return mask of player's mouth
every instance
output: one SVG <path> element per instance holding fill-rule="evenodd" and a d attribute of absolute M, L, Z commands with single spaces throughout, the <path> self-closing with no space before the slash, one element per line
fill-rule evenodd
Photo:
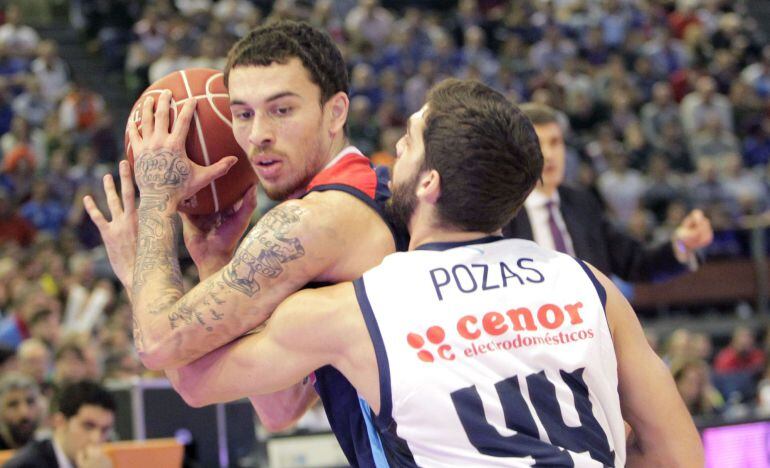
<path fill-rule="evenodd" d="M 258 175 L 262 178 L 267 179 L 275 178 L 280 170 L 283 163 L 280 159 L 264 158 L 254 162 L 253 166 Z"/>

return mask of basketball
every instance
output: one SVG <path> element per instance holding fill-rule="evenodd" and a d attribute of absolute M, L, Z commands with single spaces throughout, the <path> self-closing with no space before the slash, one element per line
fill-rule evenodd
<path fill-rule="evenodd" d="M 147 88 L 135 103 L 129 116 L 129 121 L 134 120 L 141 135 L 141 104 L 146 96 L 153 96 L 157 106 L 157 99 L 161 92 L 167 89 L 171 91 L 172 97 L 169 119 L 170 128 L 187 99 L 197 99 L 197 107 L 186 140 L 186 150 L 188 158 L 200 165 L 210 165 L 227 156 L 238 156 L 238 162 L 226 174 L 213 182 L 179 205 L 179 210 L 189 214 L 211 214 L 228 208 L 243 196 L 246 191 L 256 182 L 257 177 L 250 165 L 246 155 L 233 136 L 228 94 L 223 79 L 223 73 L 218 70 L 203 68 L 192 68 L 174 72 L 158 80 Z M 127 157 L 132 169 L 134 163 L 133 154 L 128 136 L 128 123 L 125 135 L 125 145 Z"/>

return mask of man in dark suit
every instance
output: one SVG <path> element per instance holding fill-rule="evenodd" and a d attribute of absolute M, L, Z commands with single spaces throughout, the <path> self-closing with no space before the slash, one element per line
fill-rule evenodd
<path fill-rule="evenodd" d="M 592 193 L 586 190 L 565 187 L 561 185 L 564 178 L 565 156 L 566 152 L 562 129 L 557 112 L 546 106 L 534 104 L 525 104 L 520 108 L 531 120 L 537 133 L 545 160 L 542 180 L 527 199 L 522 210 L 503 230 L 504 236 L 531 239 L 543 246 L 569 253 L 590 263 L 607 275 L 613 274 L 627 281 L 647 281 L 663 279 L 697 267 L 696 250 L 708 246 L 713 238 L 713 231 L 709 221 L 700 210 L 693 210 L 674 232 L 670 243 L 653 246 L 644 245 L 613 225 L 607 218 L 600 203 Z"/>
<path fill-rule="evenodd" d="M 55 399 L 54 408 L 54 433 L 52 439 L 30 442 L 5 464 L 3 468 L 112 468 L 112 462 L 101 450 L 100 445 L 105 442 L 113 429 L 116 405 L 112 395 L 101 386 L 93 382 L 83 381 L 66 386 Z"/>

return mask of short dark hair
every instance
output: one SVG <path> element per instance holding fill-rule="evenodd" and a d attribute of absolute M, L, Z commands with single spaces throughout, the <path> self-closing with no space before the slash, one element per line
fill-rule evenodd
<path fill-rule="evenodd" d="M 93 381 L 86 380 L 69 384 L 62 388 L 54 400 L 54 410 L 63 414 L 66 419 L 70 419 L 77 414 L 82 406 L 88 405 L 97 406 L 114 413 L 116 412 L 116 403 L 114 398 L 104 387 Z"/>
<path fill-rule="evenodd" d="M 552 123 L 560 124 L 557 111 L 547 105 L 530 102 L 522 104 L 519 108 L 529 119 L 533 125 L 546 125 Z"/>
<path fill-rule="evenodd" d="M 441 178 L 441 194 L 436 206 L 441 221 L 455 228 L 468 231 L 493 232 L 509 222 L 516 214 L 540 177 L 543 166 L 543 158 L 534 128 L 524 114 L 501 94 L 476 81 L 447 79 L 435 86 L 430 92 L 427 99 L 428 106 L 424 133 L 425 151 L 424 170 L 436 169 Z"/>
<path fill-rule="evenodd" d="M 304 22 L 286 21 L 277 21 L 256 28 L 240 40 L 230 49 L 224 73 L 224 80 L 227 87 L 230 70 L 238 66 L 268 66 L 273 63 L 285 64 L 292 58 L 298 58 L 309 72 L 311 80 L 321 89 L 321 102 L 324 103 L 338 92 L 348 93 L 348 73 L 341 53 L 329 35 Z"/>

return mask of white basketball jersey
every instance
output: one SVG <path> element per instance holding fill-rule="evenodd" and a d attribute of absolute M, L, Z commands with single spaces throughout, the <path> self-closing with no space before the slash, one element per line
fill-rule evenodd
<path fill-rule="evenodd" d="M 624 466 L 625 456 L 625 435 L 619 400 L 616 356 L 604 309 L 607 294 L 585 264 L 567 255 L 541 248 L 531 241 L 490 237 L 471 242 L 429 244 L 413 252 L 393 254 L 355 283 L 357 296 L 376 350 L 381 384 L 381 410 L 376 419 L 391 465 L 435 467 L 475 466 L 576 466 L 581 467 Z"/>

